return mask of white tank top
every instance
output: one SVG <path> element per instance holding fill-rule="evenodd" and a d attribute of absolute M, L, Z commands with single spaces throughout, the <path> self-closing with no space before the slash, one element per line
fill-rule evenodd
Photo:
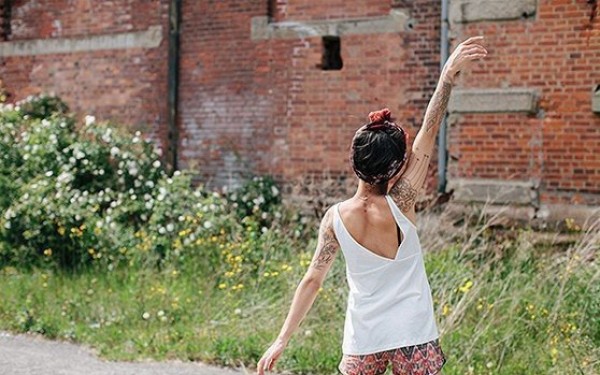
<path fill-rule="evenodd" d="M 354 239 L 345 227 L 339 214 L 339 203 L 335 206 L 333 222 L 334 230 L 341 247 L 346 265 L 346 274 L 349 290 L 345 320 L 342 350 L 343 354 L 368 354 L 400 347 L 421 344 L 436 339 L 439 335 L 435 319 L 430 287 L 426 274 L 421 247 L 416 228 L 403 214 L 390 196 L 385 196 L 395 220 L 404 235 L 394 260 L 376 254 L 362 246 Z"/>

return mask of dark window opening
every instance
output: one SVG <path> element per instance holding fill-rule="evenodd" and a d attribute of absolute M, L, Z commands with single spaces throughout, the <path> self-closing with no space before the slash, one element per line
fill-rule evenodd
<path fill-rule="evenodd" d="M 3 0 L 5 1 L 0 1 L 0 39 L 4 41 L 8 41 L 11 33 L 11 1 L 7 0 Z"/>
<path fill-rule="evenodd" d="M 341 70 L 343 66 L 343 62 L 341 56 L 341 42 L 340 37 L 336 36 L 325 36 L 322 38 L 323 48 L 323 53 L 321 67 L 322 70 Z"/>

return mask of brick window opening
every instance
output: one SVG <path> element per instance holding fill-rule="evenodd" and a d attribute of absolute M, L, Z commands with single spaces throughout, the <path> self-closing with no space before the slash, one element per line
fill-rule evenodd
<path fill-rule="evenodd" d="M 340 37 L 336 36 L 325 36 L 322 38 L 323 48 L 323 53 L 321 67 L 322 70 L 341 70 L 343 66 L 343 62 L 341 56 L 341 42 Z"/>
<path fill-rule="evenodd" d="M 0 40 L 5 41 L 9 40 L 9 37 L 11 33 L 11 1 L 7 0 L 2 0 L 4 1 L 0 1 Z"/>

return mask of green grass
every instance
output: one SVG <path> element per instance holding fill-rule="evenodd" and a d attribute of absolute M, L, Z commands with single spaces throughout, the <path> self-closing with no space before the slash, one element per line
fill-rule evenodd
<path fill-rule="evenodd" d="M 281 259 L 276 242 L 262 241 L 265 259 L 273 259 L 269 270 L 280 269 L 276 276 L 240 279 L 241 288 L 220 288 L 226 267 L 209 274 L 202 272 L 192 256 L 182 267 L 159 270 L 136 268 L 74 274 L 45 270 L 23 271 L 6 267 L 0 271 L 0 328 L 16 332 L 39 332 L 51 338 L 71 340 L 96 346 L 102 356 L 114 360 L 131 360 L 143 358 L 196 360 L 230 366 L 252 368 L 277 334 L 287 314 L 295 288 L 303 274 L 314 243 L 306 244 L 280 235 L 281 240 L 297 250 Z M 489 222 L 453 225 L 443 216 L 431 214 L 420 218 L 419 234 L 426 253 L 426 266 L 433 293 L 442 346 L 448 360 L 443 374 L 600 374 L 600 269 L 597 258 L 600 241 L 598 226 L 581 233 L 577 241 L 566 247 L 534 244 L 534 231 L 527 229 L 495 230 Z M 276 370 L 302 374 L 335 374 L 341 355 L 341 343 L 347 290 L 342 257 L 338 257 L 317 300 L 276 366 Z"/>

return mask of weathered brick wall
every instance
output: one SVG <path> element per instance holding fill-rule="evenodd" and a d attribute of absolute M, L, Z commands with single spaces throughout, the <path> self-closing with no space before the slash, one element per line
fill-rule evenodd
<path fill-rule="evenodd" d="M 113 120 L 129 127 L 133 130 L 141 130 L 147 137 L 157 140 L 167 140 L 167 108 L 168 0 L 148 1 L 144 0 L 114 1 L 22 0 L 11 2 L 10 33 L 7 37 L 8 42 L 42 39 L 59 43 L 66 39 L 90 38 L 97 36 L 142 31 L 154 26 L 162 26 L 163 36 L 159 46 L 155 48 L 107 49 L 103 50 L 1 57 L 0 74 L 12 101 L 20 100 L 32 94 L 53 92 L 62 97 L 72 109 L 82 115 L 91 114 L 103 120 Z"/>
<path fill-rule="evenodd" d="M 325 1 L 297 0 L 200 1 L 184 0 L 182 9 L 179 123 L 179 167 L 197 169 L 199 180 L 214 186 L 237 184 L 248 172 L 273 174 L 281 182 L 332 177 L 350 189 L 357 183 L 348 163 L 348 151 L 354 131 L 365 122 L 367 112 L 388 106 L 399 122 L 407 128 L 414 140 L 439 75 L 440 0 L 329 0 Z M 531 113 L 454 113 L 448 127 L 449 180 L 490 179 L 493 186 L 530 181 L 536 188 L 534 203 L 551 202 L 600 204 L 600 116 L 591 111 L 591 89 L 600 82 L 600 18 L 593 2 L 570 0 L 506 0 L 509 5 L 487 12 L 480 18 L 469 12 L 453 18 L 450 26 L 453 45 L 474 34 L 485 35 L 489 56 L 460 78 L 457 90 L 527 88 L 539 93 L 539 106 Z M 13 100 L 42 91 L 52 91 L 64 97 L 76 111 L 116 120 L 161 140 L 163 150 L 167 143 L 167 116 L 168 0 L 73 2 L 62 0 L 12 1 L 9 41 L 71 38 L 142 31 L 158 25 L 162 26 L 162 39 L 157 47 L 120 49 L 43 55 L 3 57 L 0 74 Z M 342 70 L 321 70 L 323 30 L 319 27 L 328 28 L 341 39 Z M 337 28 L 345 19 L 374 21 L 372 30 L 359 29 L 344 33 Z M 429 172 L 428 193 L 437 187 L 437 153 L 435 149 Z M 390 30 L 377 21 L 400 14 L 401 30 Z M 484 3 L 472 0 L 450 0 L 465 11 Z M 294 38 L 281 32 L 281 28 L 299 34 Z M 270 23 L 261 24 L 261 17 L 269 17 Z"/>
<path fill-rule="evenodd" d="M 600 115 L 592 113 L 591 104 L 592 88 L 600 83 L 600 25 L 597 8 L 585 1 L 539 0 L 534 15 L 507 20 L 485 20 L 464 23 L 456 22 L 451 25 L 456 41 L 460 41 L 471 35 L 485 35 L 489 54 L 485 61 L 476 64 L 476 68 L 460 79 L 459 86 L 473 88 L 498 88 L 525 87 L 537 90 L 540 96 L 538 112 L 530 114 L 487 113 L 461 114 L 456 117 L 449 134 L 449 151 L 451 155 L 450 176 L 455 177 L 515 180 L 540 180 L 540 202 L 550 202 L 600 204 Z"/>
<path fill-rule="evenodd" d="M 284 39 L 275 37 L 252 41 L 248 32 L 253 17 L 269 15 L 269 3 L 262 1 L 249 1 L 242 7 L 223 1 L 220 7 L 186 3 L 182 31 L 182 61 L 181 105 L 183 164 L 188 165 L 198 161 L 198 167 L 204 179 L 212 177 L 215 184 L 234 183 L 247 166 L 257 172 L 274 174 L 281 181 L 326 174 L 335 177 L 355 179 L 347 161 L 350 143 L 355 130 L 365 122 L 368 112 L 387 106 L 414 137 L 436 82 L 439 62 L 439 1 L 415 1 L 401 8 L 413 18 L 410 29 L 400 33 L 378 32 L 355 35 L 341 35 L 341 52 L 344 63 L 343 70 L 320 70 L 323 49 L 321 36 Z M 332 20 L 350 18 L 366 19 L 388 15 L 393 7 L 389 0 L 316 2 L 307 0 L 288 2 L 279 0 L 270 8 L 276 22 L 295 23 L 309 30 L 313 26 L 302 24 L 306 20 Z"/>

